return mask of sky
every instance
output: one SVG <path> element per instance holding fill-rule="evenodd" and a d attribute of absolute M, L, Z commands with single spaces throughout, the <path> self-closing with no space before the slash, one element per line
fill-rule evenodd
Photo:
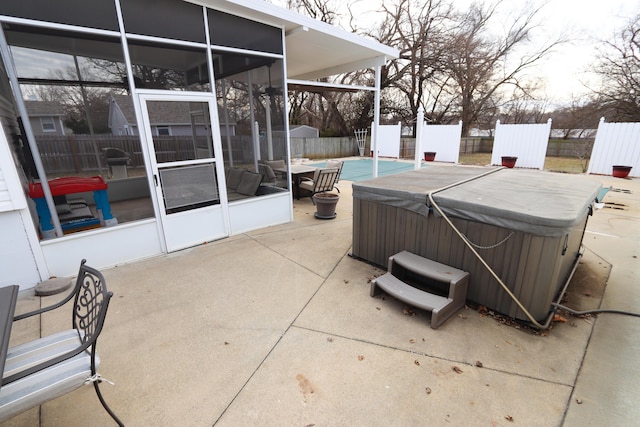
<path fill-rule="evenodd" d="M 566 29 L 573 37 L 573 41 L 561 47 L 540 66 L 540 72 L 547 79 L 547 93 L 549 97 L 559 102 L 566 102 L 571 99 L 573 95 L 587 92 L 582 82 L 589 80 L 589 69 L 594 60 L 596 40 L 614 40 L 614 34 L 626 24 L 630 18 L 640 13 L 640 1 L 636 0 L 550 0 L 543 10 L 543 14 L 546 18 L 544 24 L 552 32 Z M 520 0 L 510 0 L 512 4 L 525 3 Z"/>
<path fill-rule="evenodd" d="M 570 35 L 572 41 L 560 47 L 543 62 L 530 71 L 531 75 L 544 78 L 546 97 L 557 105 L 567 104 L 575 96 L 589 92 L 582 83 L 589 81 L 589 65 L 594 62 L 596 40 L 612 40 L 616 30 L 622 28 L 630 18 L 640 13 L 640 0 L 504 0 L 500 8 L 505 14 L 516 13 L 524 9 L 527 3 L 538 5 L 546 3 L 539 14 L 544 31 L 538 31 L 539 39 L 534 41 L 542 42 L 542 38 L 548 36 L 564 32 Z M 365 13 L 363 9 L 376 9 L 379 0 L 361 0 L 358 4 L 360 23 L 370 17 L 375 20 L 375 13 Z M 451 0 L 456 8 L 463 10 L 474 0 Z M 272 0 L 272 3 L 285 7 L 287 0 Z"/>

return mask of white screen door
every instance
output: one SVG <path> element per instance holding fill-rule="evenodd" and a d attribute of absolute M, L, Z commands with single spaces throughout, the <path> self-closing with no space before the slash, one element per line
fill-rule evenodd
<path fill-rule="evenodd" d="M 188 95 L 156 95 L 140 94 L 139 98 L 143 117 L 146 139 L 151 156 L 151 165 L 167 251 L 170 252 L 228 236 L 228 225 L 227 210 L 223 203 L 219 189 L 223 178 L 223 161 L 216 158 L 216 154 L 221 152 L 219 129 L 216 118 L 212 113 L 216 107 L 215 98 Z"/>

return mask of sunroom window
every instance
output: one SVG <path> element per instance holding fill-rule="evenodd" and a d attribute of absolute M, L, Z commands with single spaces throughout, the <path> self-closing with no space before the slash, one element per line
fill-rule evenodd
<path fill-rule="evenodd" d="M 13 24 L 2 24 L 14 62 L 20 88 L 29 115 L 52 105 L 58 106 L 60 116 L 42 116 L 36 121 L 29 117 L 46 177 L 51 182 L 83 182 L 99 175 L 106 183 L 112 217 L 121 223 L 154 217 L 154 213 L 139 136 L 127 136 L 122 130 L 137 125 L 132 99 L 128 90 L 121 38 Z M 99 210 L 92 191 L 54 195 L 56 209 L 64 234 L 79 232 L 99 227 L 107 220 Z M 39 184 L 42 179 L 29 164 L 33 154 L 28 150 L 23 167 L 32 183 Z M 31 206 L 37 206 L 34 218 L 42 217 L 43 207 L 40 192 L 30 192 Z M 54 237 L 46 225 L 38 224 L 43 238 Z M 57 129 L 63 123 L 66 129 Z"/>

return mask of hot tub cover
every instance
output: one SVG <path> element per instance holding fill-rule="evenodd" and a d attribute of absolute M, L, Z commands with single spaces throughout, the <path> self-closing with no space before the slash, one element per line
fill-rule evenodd
<path fill-rule="evenodd" d="M 427 216 L 430 210 L 428 193 L 434 191 L 433 199 L 447 216 L 483 223 L 542 236 L 560 236 L 565 234 L 574 226 L 580 222 L 589 211 L 601 188 L 601 184 L 590 177 L 546 172 L 536 170 L 434 165 L 417 170 L 387 176 L 353 184 L 353 197 L 407 209 Z"/>

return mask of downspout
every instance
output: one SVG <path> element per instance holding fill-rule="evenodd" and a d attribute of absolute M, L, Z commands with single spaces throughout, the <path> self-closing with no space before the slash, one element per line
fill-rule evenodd
<path fill-rule="evenodd" d="M 37 172 L 40 179 L 46 203 L 50 213 L 55 232 L 58 237 L 63 236 L 63 232 L 60 223 L 51 191 L 46 177 L 46 173 L 44 168 L 29 119 L 25 104 L 20 92 L 16 69 L 11 57 L 3 30 L 0 27 L 0 53 L 6 66 L 12 70 L 8 72 L 10 83 L 12 87 L 15 101 L 22 120 L 23 127 L 32 155 Z"/>

